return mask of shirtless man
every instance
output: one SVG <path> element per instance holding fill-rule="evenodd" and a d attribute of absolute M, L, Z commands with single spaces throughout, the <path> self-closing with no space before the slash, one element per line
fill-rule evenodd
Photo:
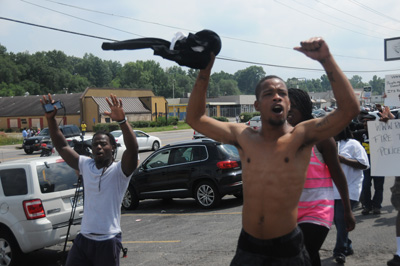
<path fill-rule="evenodd" d="M 287 87 L 283 80 L 275 76 L 269 76 L 262 79 L 258 84 L 255 92 L 256 96 L 255 107 L 261 114 L 262 126 L 261 130 L 254 130 L 243 124 L 220 122 L 205 115 L 206 94 L 213 63 L 213 59 L 206 68 L 200 71 L 188 103 L 187 121 L 194 129 L 213 139 L 234 145 L 238 148 L 242 163 L 243 194 L 244 198 L 242 217 L 242 223 L 243 229 L 239 238 L 237 251 L 231 265 L 309 265 L 308 255 L 304 248 L 302 235 L 297 226 L 297 211 L 298 203 L 304 184 L 307 170 L 313 145 L 322 140 L 333 136 L 340 132 L 359 112 L 359 105 L 352 87 L 347 78 L 337 65 L 324 40 L 320 38 L 314 38 L 301 42 L 301 46 L 294 49 L 321 63 L 331 83 L 337 103 L 338 108 L 325 117 L 309 120 L 292 127 L 286 120 L 290 106 Z"/>

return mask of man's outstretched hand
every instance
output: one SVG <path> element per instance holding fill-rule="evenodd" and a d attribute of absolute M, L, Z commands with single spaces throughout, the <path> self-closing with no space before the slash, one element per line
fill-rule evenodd
<path fill-rule="evenodd" d="M 40 101 L 43 107 L 46 104 L 50 103 L 54 103 L 55 102 L 52 98 L 50 92 L 47 97 L 44 94 L 42 99 L 40 99 Z M 45 117 L 48 119 L 54 118 L 56 116 L 57 112 L 57 107 L 54 106 L 54 111 L 50 112 L 45 112 Z"/>
<path fill-rule="evenodd" d="M 321 37 L 314 37 L 300 43 L 301 46 L 297 47 L 293 47 L 295 48 L 293 49 L 303 53 L 312 59 L 319 61 L 323 64 L 323 61 L 331 56 L 328 45 L 326 43 Z"/>
<path fill-rule="evenodd" d="M 121 121 L 125 119 L 125 113 L 122 107 L 122 101 L 121 99 L 117 99 L 116 95 L 110 94 L 110 100 L 107 96 L 106 99 L 106 100 L 109 106 L 110 106 L 111 112 L 105 111 L 104 114 L 109 115 L 112 120 L 117 121 Z"/>

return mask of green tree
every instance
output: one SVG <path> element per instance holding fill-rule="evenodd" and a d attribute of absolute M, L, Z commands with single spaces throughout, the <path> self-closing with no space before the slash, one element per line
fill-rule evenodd
<path fill-rule="evenodd" d="M 362 88 L 368 85 L 368 83 L 366 83 L 362 82 L 362 77 L 357 75 L 355 75 L 349 80 L 351 84 L 354 89 L 358 88 Z"/>
<path fill-rule="evenodd" d="M 326 74 L 323 74 L 320 79 L 321 79 L 321 83 L 322 91 L 327 91 L 332 90 L 331 84 L 329 80 L 329 79 Z"/>
<path fill-rule="evenodd" d="M 266 74 L 262 67 L 258 66 L 252 66 L 240 71 L 235 72 L 234 77 L 242 94 L 254 94 L 255 89 L 258 83 Z"/>
<path fill-rule="evenodd" d="M 369 81 L 369 85 L 371 86 L 372 90 L 372 94 L 377 95 L 383 95 L 385 86 L 385 79 L 380 78 L 375 75 L 374 75 L 371 81 Z"/>

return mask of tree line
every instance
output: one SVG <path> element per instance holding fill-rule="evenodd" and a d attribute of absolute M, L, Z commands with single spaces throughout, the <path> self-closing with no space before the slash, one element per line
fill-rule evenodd
<path fill-rule="evenodd" d="M 83 58 L 68 56 L 63 52 L 55 50 L 46 52 L 37 52 L 32 55 L 28 52 L 18 53 L 7 52 L 6 47 L 0 44 L 0 96 L 42 95 L 48 93 L 77 93 L 82 92 L 88 87 L 105 87 L 120 88 L 149 89 L 153 91 L 155 95 L 167 98 L 178 98 L 187 97 L 187 93 L 191 92 L 199 70 L 190 69 L 186 70 L 178 66 L 169 67 L 164 69 L 154 60 L 129 62 L 122 65 L 119 61 L 103 60 L 87 52 Z M 214 97 L 226 95 L 252 95 L 259 80 L 267 74 L 261 66 L 251 66 L 231 74 L 222 71 L 211 74 L 208 97 Z M 323 92 L 331 89 L 328 78 L 325 74 L 319 79 L 310 79 L 290 78 L 286 80 L 288 87 L 300 88 L 310 92 Z M 375 75 L 369 82 L 363 82 L 361 76 L 355 75 L 349 80 L 354 88 L 362 88 L 371 85 L 373 94 L 383 94 L 385 81 Z"/>

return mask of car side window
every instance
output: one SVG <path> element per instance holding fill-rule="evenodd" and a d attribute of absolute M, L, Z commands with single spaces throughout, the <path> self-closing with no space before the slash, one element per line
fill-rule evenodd
<path fill-rule="evenodd" d="M 136 137 L 146 137 L 146 135 L 144 133 L 140 132 L 134 132 L 136 133 Z"/>
<path fill-rule="evenodd" d="M 166 150 L 158 153 L 151 158 L 144 164 L 144 168 L 147 169 L 159 168 L 160 167 L 167 166 L 168 164 L 170 154 L 170 150 Z"/>
<path fill-rule="evenodd" d="M 78 177 L 78 176 L 75 170 L 67 165 L 65 162 L 59 162 L 55 163 L 46 163 L 37 165 L 36 169 L 39 183 L 41 192 L 45 194 L 45 193 L 49 193 L 59 191 L 67 190 L 71 189 L 75 189 Z"/>
<path fill-rule="evenodd" d="M 179 164 L 188 162 L 192 161 L 193 157 L 192 156 L 192 147 L 180 147 L 178 148 L 172 149 L 171 153 L 171 157 L 170 164 Z"/>
<path fill-rule="evenodd" d="M 11 169 L 1 170 L 0 173 L 0 178 L 3 189 L 4 195 L 7 196 L 25 195 L 28 193 L 27 182 L 26 174 L 24 169 L 20 168 L 16 169 Z"/>
<path fill-rule="evenodd" d="M 199 161 L 206 160 L 208 156 L 206 147 L 204 146 L 196 146 L 192 148 L 194 149 L 193 150 L 192 154 L 193 159 L 191 160 L 195 161 Z"/>

